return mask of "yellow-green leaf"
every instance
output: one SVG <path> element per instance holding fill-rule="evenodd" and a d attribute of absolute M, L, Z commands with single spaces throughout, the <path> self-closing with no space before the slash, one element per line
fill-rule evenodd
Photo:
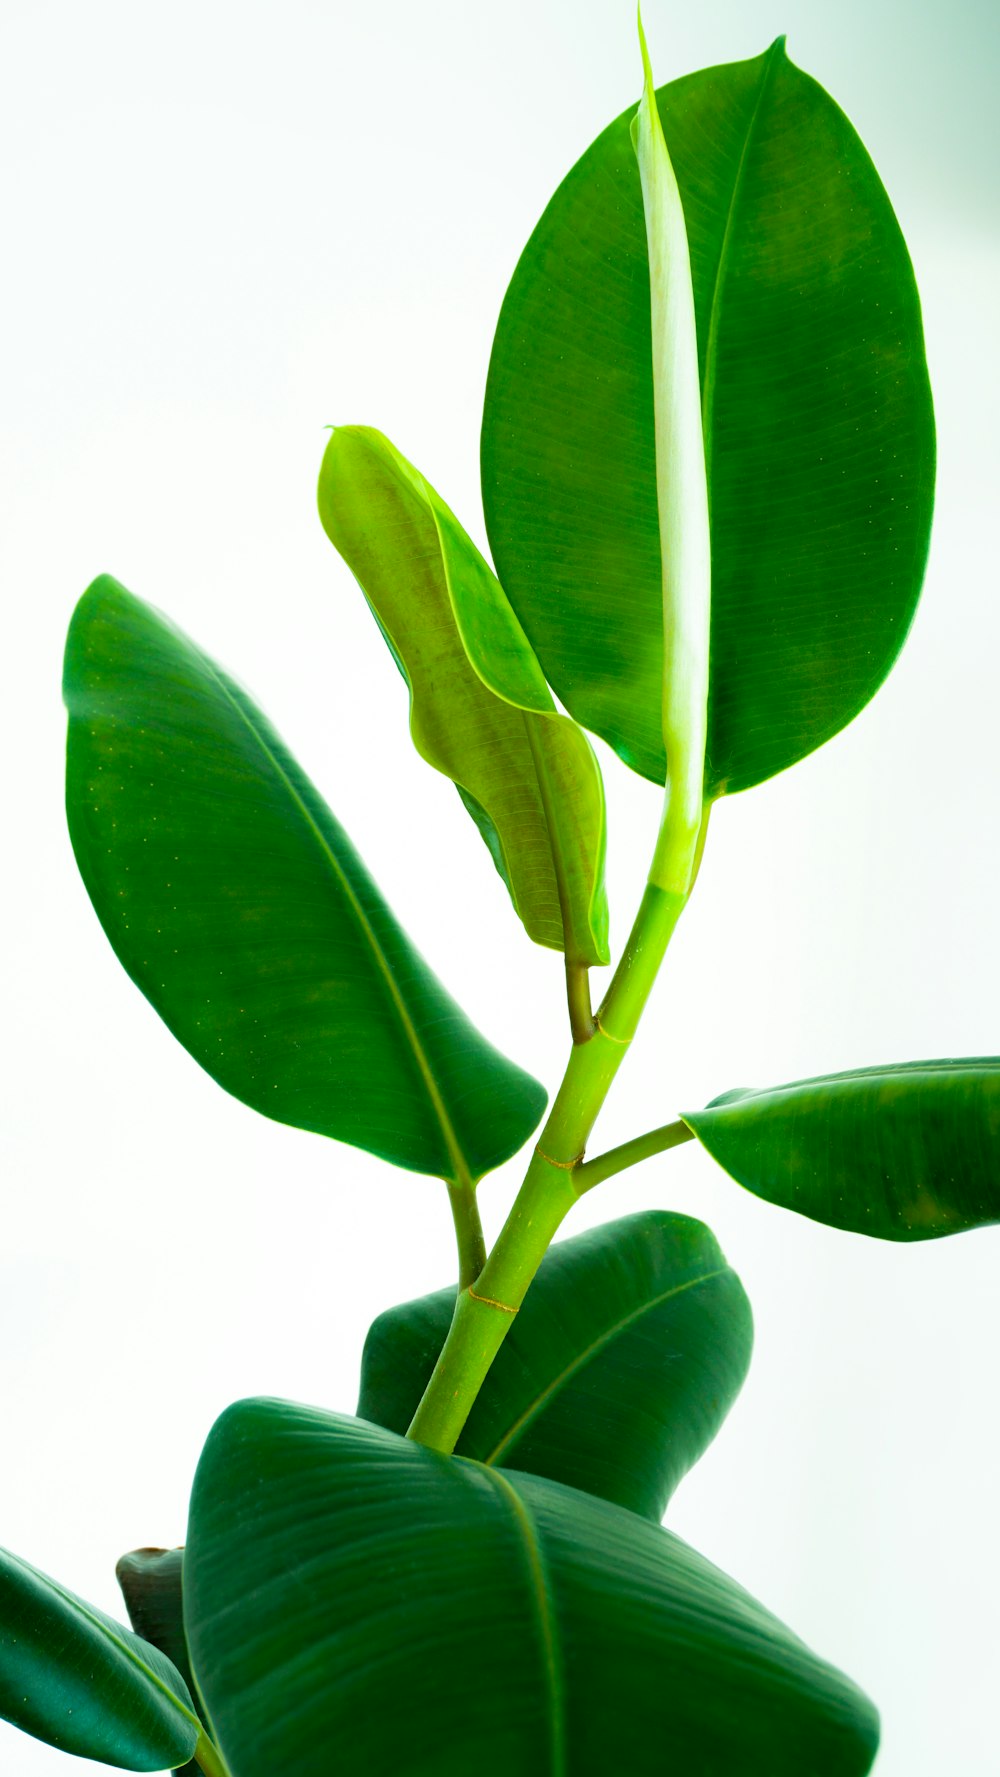
<path fill-rule="evenodd" d="M 604 883 L 605 815 L 601 773 L 587 737 L 571 719 L 558 713 L 532 649 L 498 581 L 450 509 L 425 479 L 382 434 L 368 427 L 336 427 L 326 450 L 319 480 L 319 510 L 325 530 L 354 573 L 411 690 L 411 735 L 421 756 L 455 783 L 486 841 L 529 936 L 583 964 L 608 962 L 608 915 Z"/>

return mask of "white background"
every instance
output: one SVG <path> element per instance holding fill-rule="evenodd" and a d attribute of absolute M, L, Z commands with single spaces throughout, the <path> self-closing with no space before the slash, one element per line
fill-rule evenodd
<path fill-rule="evenodd" d="M 477 428 L 493 324 L 515 259 L 551 191 L 585 145 L 640 89 L 631 0 L 283 4 L 37 0 L 5 9 L 0 80 L 2 150 L 3 828 L 3 1213 L 0 1249 L 0 1540 L 115 1612 L 114 1559 L 129 1546 L 182 1541 L 190 1475 L 213 1416 L 236 1396 L 271 1392 L 351 1410 L 364 1331 L 381 1306 L 448 1281 L 453 1254 L 444 1190 L 344 1148 L 266 1122 L 224 1095 L 176 1044 L 116 964 L 79 883 L 62 820 L 60 655 L 73 600 L 104 569 L 171 614 L 253 690 L 334 806 L 416 940 L 487 1034 L 553 1086 L 566 1044 L 558 958 L 529 946 L 456 793 L 411 753 L 398 673 L 315 516 L 313 484 L 330 422 L 377 424 L 425 470 L 480 542 Z M 792 56 L 831 89 L 861 131 L 896 202 L 923 293 L 940 437 L 940 498 L 925 599 L 904 657 L 877 701 L 842 738 L 785 776 L 718 809 L 699 890 L 593 1151 L 725 1090 L 874 1061 L 999 1050 L 996 508 L 998 476 L 997 14 L 969 0 L 920 9 L 902 0 L 710 0 L 695 10 L 647 0 L 647 25 L 658 79 L 758 52 L 782 29 Z M 670 1522 L 865 1685 L 885 1715 L 878 1777 L 987 1777 L 1000 1771 L 997 1743 L 1000 1235 L 993 1229 L 917 1248 L 883 1246 L 816 1227 L 745 1197 L 692 1146 L 609 1183 L 579 1206 L 572 1228 L 655 1203 L 704 1217 L 744 1277 L 758 1321 L 754 1371 L 719 1441 L 679 1493 Z M 643 879 L 659 797 L 602 751 L 609 793 L 613 932 L 621 942 Z M 0 1772 L 32 1776 L 69 1769 L 61 1756 L 0 1726 Z M 484 1218 L 494 1232 L 517 1183 L 514 1165 L 483 1185 Z"/>

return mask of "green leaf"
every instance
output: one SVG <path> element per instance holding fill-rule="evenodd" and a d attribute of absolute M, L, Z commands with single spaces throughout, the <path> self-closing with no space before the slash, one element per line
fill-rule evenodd
<path fill-rule="evenodd" d="M 933 491 L 934 435 L 917 292 L 907 251 L 884 189 L 858 136 L 829 95 L 787 59 L 781 42 L 755 60 L 704 70 L 659 89 L 659 112 L 686 214 L 694 286 L 711 509 L 712 573 L 711 670 L 706 790 L 710 797 L 756 784 L 810 752 L 850 721 L 881 685 L 903 643 L 916 604 L 927 548 Z M 483 491 L 489 537 L 498 574 L 552 686 L 575 718 L 604 737 L 634 770 L 662 783 L 660 559 L 656 492 L 649 273 L 640 181 L 629 134 L 634 105 L 598 138 L 557 190 L 523 253 L 501 311 L 488 380 L 482 439 Z"/>
<path fill-rule="evenodd" d="M 900 1064 L 824 1076 L 764 1090 L 731 1092 L 684 1119 L 706 1149 L 740 1183 L 762 1198 L 826 1224 L 885 1239 L 911 1241 L 938 1237 L 1000 1221 L 1000 1061 L 995 1057 Z"/>
<path fill-rule="evenodd" d="M 584 964 L 608 963 L 608 915 L 604 883 L 605 815 L 601 774 L 590 743 L 574 722 L 558 714 L 534 654 L 498 582 L 466 533 L 433 488 L 382 434 L 368 427 L 336 427 L 326 450 L 319 480 L 319 508 L 324 529 L 355 575 L 411 691 L 411 734 L 420 756 L 455 782 L 481 831 L 530 937 Z"/>
<path fill-rule="evenodd" d="M 366 1423 L 280 1402 L 250 1401 L 229 1409 L 210 1434 L 195 1480 L 186 1561 L 186 1625 L 196 1670 L 227 1757 L 239 1777 L 328 1777 L 333 1750 L 342 1769 L 375 1777 L 467 1777 L 468 1772 L 525 1777 L 661 1777 L 666 1767 L 683 1777 L 862 1777 L 874 1756 L 878 1722 L 868 1701 L 727 1578 L 674 1537 L 631 1513 L 552 1482 L 440 1455 Z"/>
<path fill-rule="evenodd" d="M 195 1682 L 191 1670 L 183 1624 L 183 1549 L 142 1548 L 123 1555 L 117 1563 L 116 1573 L 133 1629 L 145 1640 L 164 1653 L 181 1675 L 191 1696 L 195 1697 Z M 194 1760 L 182 1767 L 179 1777 L 198 1777 L 199 1767 Z"/>
<path fill-rule="evenodd" d="M 484 1384 L 457 1446 L 458 1455 L 563 1482 L 659 1521 L 675 1488 L 714 1438 L 746 1375 L 752 1346 L 752 1316 L 746 1295 L 707 1227 L 686 1217 L 653 1210 L 602 1226 L 550 1247 Z M 372 1324 L 364 1349 L 358 1416 L 405 1434 L 452 1321 L 454 1288 L 389 1309 Z"/>
<path fill-rule="evenodd" d="M 201 1732 L 188 1687 L 174 1665 L 158 1649 L 9 1552 L 0 1550 L 0 1715 L 33 1736 L 65 1751 L 132 1771 L 161 1771 L 189 1760 Z"/>
<path fill-rule="evenodd" d="M 83 595 L 70 626 L 63 689 L 69 712 L 67 809 L 74 852 L 96 912 L 123 966 L 188 1051 L 227 1091 L 270 1118 L 366 1148 L 393 1163 L 462 1183 L 498 1165 L 523 1145 L 546 1103 L 543 1088 L 484 1041 L 443 989 L 396 923 L 339 824 L 248 695 L 165 619 L 104 576 Z"/>

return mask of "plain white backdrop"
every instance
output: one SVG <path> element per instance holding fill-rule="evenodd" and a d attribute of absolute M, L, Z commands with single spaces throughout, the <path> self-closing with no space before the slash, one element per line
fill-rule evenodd
<path fill-rule="evenodd" d="M 377 424 L 426 472 L 482 544 L 477 462 L 480 405 L 495 318 L 515 259 L 552 190 L 583 148 L 640 90 L 632 0 L 507 0 L 507 5 L 181 0 L 168 10 L 138 1 L 7 0 L 0 79 L 2 153 L 3 821 L 3 1211 L 0 1247 L 0 1541 L 118 1615 L 114 1562 L 127 1547 L 182 1541 L 192 1468 L 213 1417 L 237 1396 L 268 1392 L 352 1410 L 364 1330 L 382 1306 L 447 1282 L 454 1265 L 444 1189 L 336 1145 L 268 1123 L 223 1094 L 177 1045 L 115 963 L 77 876 L 62 818 L 61 644 L 75 597 L 103 569 L 169 613 L 251 688 L 343 820 L 409 931 L 484 1031 L 553 1086 L 567 1045 L 559 959 L 528 944 L 456 792 L 411 752 L 402 684 L 353 583 L 319 530 L 313 488 L 329 423 Z M 904 656 L 879 698 L 846 734 L 789 774 L 718 809 L 699 888 L 593 1152 L 727 1089 L 864 1063 L 1000 1050 L 997 568 L 998 15 L 972 0 L 921 9 L 903 0 L 707 0 L 697 11 L 646 0 L 657 79 L 756 53 L 785 29 L 792 57 L 827 85 L 861 131 L 895 201 L 922 288 L 939 427 L 940 495 L 925 598 Z M 885 1716 L 878 1777 L 997 1777 L 1000 1234 L 993 1229 L 912 1249 L 823 1230 L 746 1197 L 691 1146 L 608 1183 L 581 1205 L 570 1228 L 656 1204 L 705 1218 L 744 1278 L 758 1322 L 752 1377 L 716 1445 L 679 1491 L 669 1522 L 868 1688 Z M 602 750 L 610 808 L 612 936 L 623 939 L 644 877 L 659 797 Z M 69 1772 L 64 1757 L 0 1726 L 2 1777 Z M 497 1230 L 518 1178 L 513 1164 L 481 1187 L 487 1230 Z"/>

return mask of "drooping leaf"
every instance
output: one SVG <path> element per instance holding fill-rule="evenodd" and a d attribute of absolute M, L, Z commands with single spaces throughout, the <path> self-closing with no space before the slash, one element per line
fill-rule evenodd
<path fill-rule="evenodd" d="M 167 1656 L 181 1675 L 192 1698 L 196 1698 L 195 1682 L 191 1670 L 183 1624 L 182 1578 L 183 1574 L 183 1549 L 142 1548 L 123 1555 L 116 1565 L 116 1576 L 124 1598 L 130 1621 L 135 1632 Z M 179 1777 L 199 1777 L 199 1766 L 192 1760 L 180 1770 Z"/>
<path fill-rule="evenodd" d="M 195 1480 L 186 1558 L 186 1627 L 196 1669 L 226 1757 L 241 1777 L 328 1777 L 333 1750 L 342 1769 L 373 1777 L 465 1777 L 471 1769 L 490 1777 L 608 1777 L 608 1773 L 690 1777 L 860 1777 L 869 1770 L 877 1739 L 876 1715 L 865 1698 L 733 1583 L 673 1536 L 624 1510 L 553 1482 L 443 1456 L 366 1423 L 280 1402 L 257 1401 L 230 1408 L 210 1435 Z"/>
<path fill-rule="evenodd" d="M 155 1647 L 11 1553 L 0 1550 L 0 1715 L 24 1731 L 66 1752 L 132 1771 L 160 1771 L 186 1762 L 193 1753 L 201 1730 L 187 1685 L 173 1664 Z"/>
<path fill-rule="evenodd" d="M 407 682 L 411 696 L 411 734 L 421 756 L 455 782 L 484 836 L 529 937 L 588 965 L 609 961 L 607 904 L 604 883 L 605 817 L 601 773 L 589 741 L 573 721 L 557 712 L 533 652 L 494 575 L 441 497 L 382 434 L 368 427 L 336 427 L 325 452 L 319 483 L 319 509 L 325 531 L 353 571 Z"/>
<path fill-rule="evenodd" d="M 188 1051 L 228 1092 L 277 1121 L 353 1143 L 399 1165 L 456 1180 L 476 1178 L 517 1151 L 537 1122 L 546 1101 L 543 1088 L 484 1041 L 444 990 L 400 929 L 339 824 L 248 695 L 159 614 L 106 576 L 94 582 L 77 606 L 67 642 L 64 693 L 69 712 L 67 807 L 74 852 L 96 912 L 123 966 Z"/>
<path fill-rule="evenodd" d="M 890 203 L 864 147 L 831 97 L 787 59 L 781 42 L 756 60 L 707 69 L 659 89 L 659 112 L 687 218 L 696 308 L 711 511 L 712 577 L 711 672 L 706 788 L 710 796 L 747 787 L 792 764 L 849 722 L 881 685 L 903 642 L 918 596 L 929 535 L 934 463 L 933 421 L 914 274 Z M 598 137 L 557 190 L 523 253 L 501 311 L 488 380 L 481 447 L 487 529 L 498 574 L 552 686 L 575 718 L 604 737 L 637 772 L 663 782 L 660 698 L 662 655 L 648 264 L 640 182 L 629 134 L 634 105 Z"/>
<path fill-rule="evenodd" d="M 832 1226 L 896 1241 L 921 1241 L 1000 1221 L 1000 1059 L 977 1058 L 899 1064 L 819 1077 L 769 1089 L 731 1092 L 684 1119 L 705 1148 L 737 1181 L 762 1198 Z"/>
<path fill-rule="evenodd" d="M 747 1373 L 752 1343 L 752 1315 L 745 1293 L 707 1227 L 686 1217 L 653 1210 L 607 1224 L 550 1247 L 473 1407 L 456 1449 L 458 1455 L 563 1482 L 659 1521 L 676 1486 L 714 1438 Z M 453 1288 L 390 1309 L 373 1322 L 364 1347 L 358 1416 L 405 1434 L 435 1364 L 452 1318 Z"/>

